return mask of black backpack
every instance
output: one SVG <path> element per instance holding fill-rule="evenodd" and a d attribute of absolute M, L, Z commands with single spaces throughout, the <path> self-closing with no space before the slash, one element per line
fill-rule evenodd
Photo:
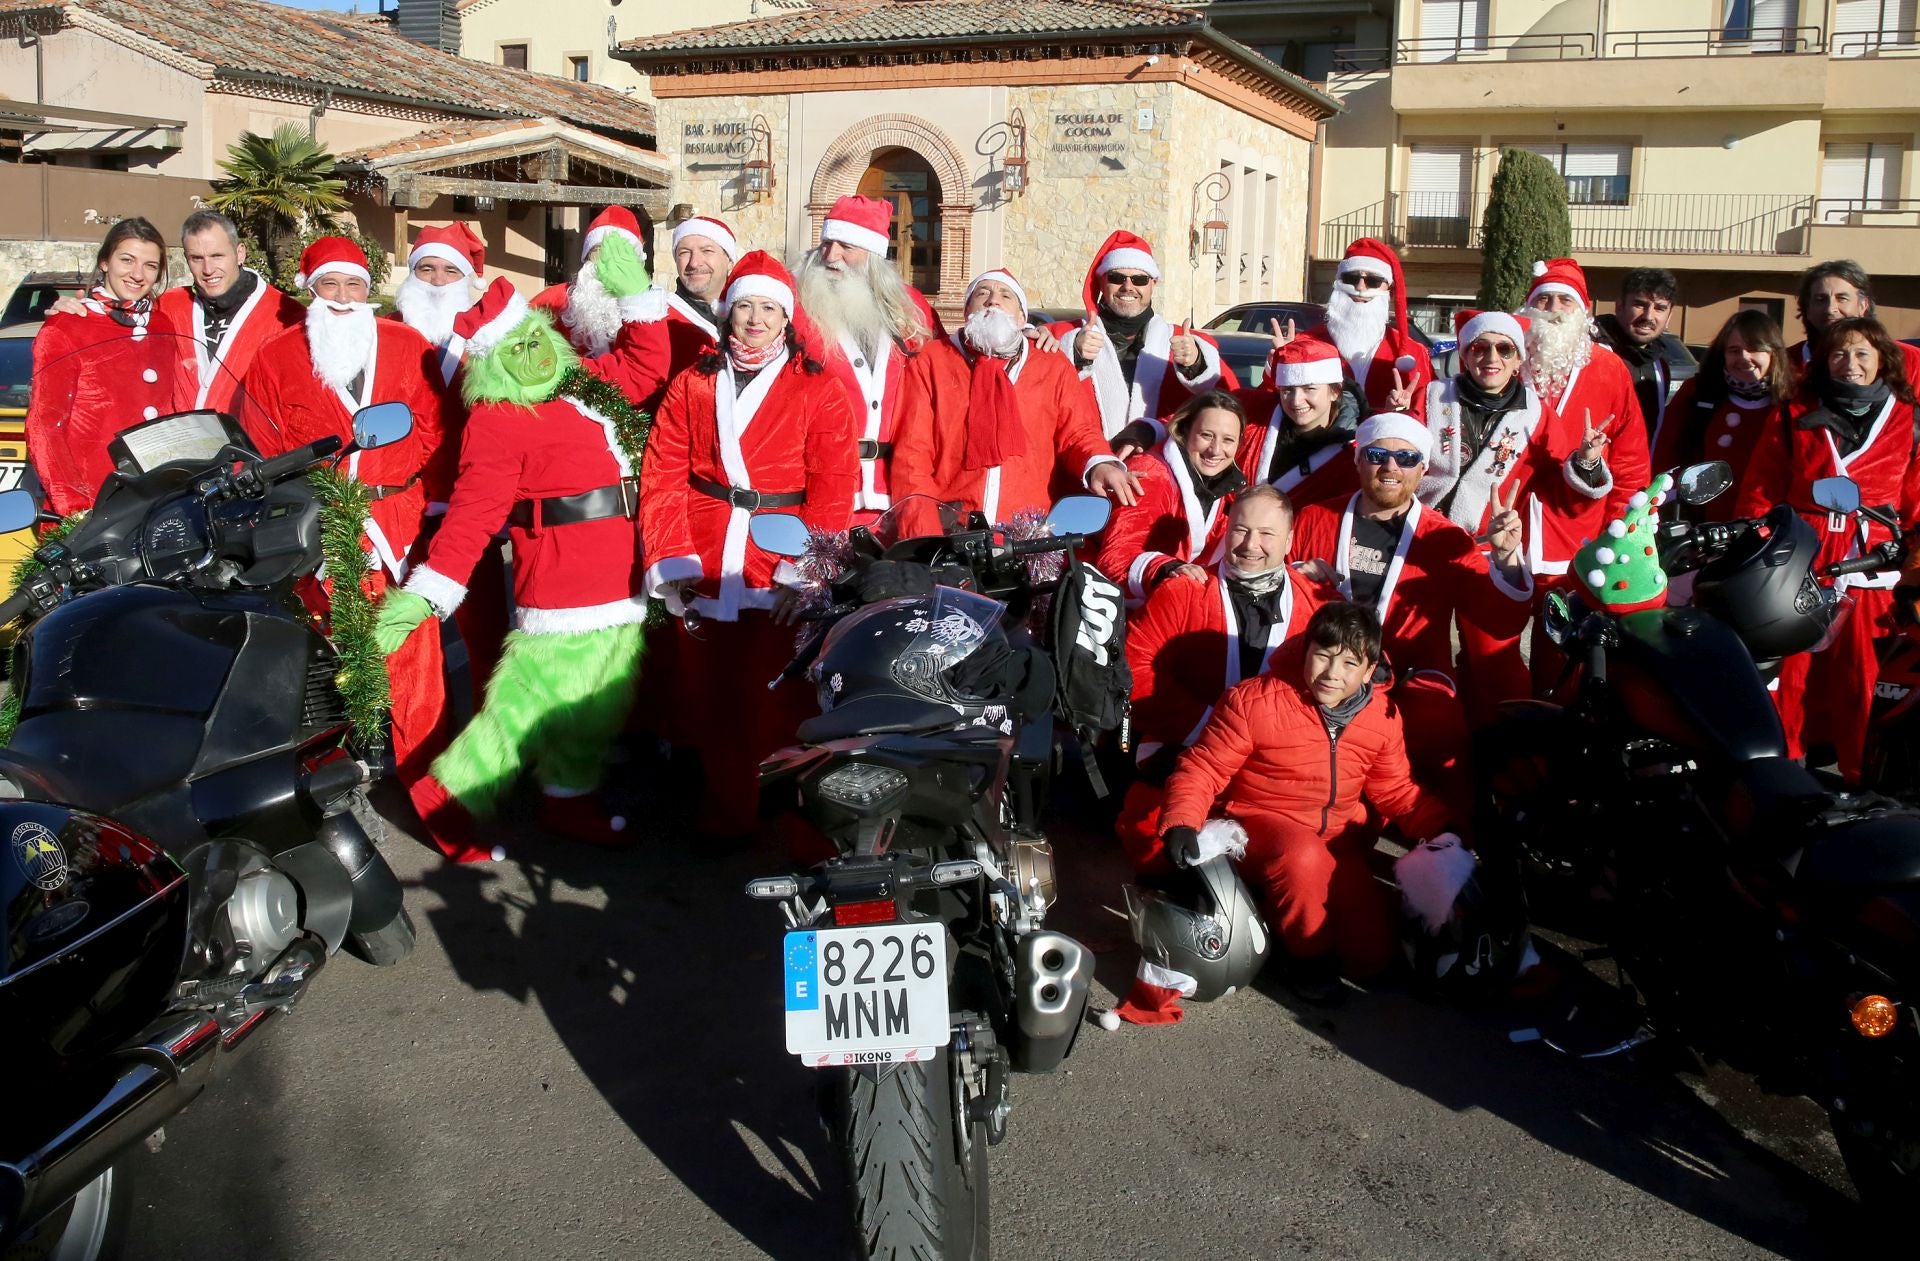
<path fill-rule="evenodd" d="M 1129 720 L 1131 677 L 1125 654 L 1125 609 L 1122 589 L 1091 565 L 1071 557 L 1053 591 L 1050 632 L 1053 659 L 1057 675 L 1055 712 L 1089 747 L 1097 734 L 1121 727 Z"/>

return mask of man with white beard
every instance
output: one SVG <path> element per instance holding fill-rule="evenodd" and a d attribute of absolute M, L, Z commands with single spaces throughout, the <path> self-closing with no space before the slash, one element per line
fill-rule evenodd
<path fill-rule="evenodd" d="M 1388 244 L 1371 238 L 1360 238 L 1351 243 L 1338 268 L 1322 324 L 1309 331 L 1309 335 L 1333 344 L 1340 352 L 1350 378 L 1361 388 L 1370 412 L 1400 412 L 1424 419 L 1427 388 L 1433 377 L 1428 351 L 1410 332 L 1403 274 L 1398 256 Z"/>
<path fill-rule="evenodd" d="M 1003 268 L 977 276 L 966 291 L 964 328 L 946 339 L 932 341 L 906 366 L 897 415 L 891 489 L 897 497 L 920 494 L 961 502 L 967 511 L 981 511 L 993 522 L 1010 521 L 1019 511 L 1047 511 L 1056 479 L 1063 479 L 1130 506 L 1139 490 L 1138 480 L 1109 450 L 1090 399 L 1065 359 L 1030 345 L 1023 331 L 1028 322 L 1027 295 L 1017 279 Z M 937 529 L 937 522 L 925 521 L 909 525 Z"/>
<path fill-rule="evenodd" d="M 856 525 L 870 522 L 891 506 L 890 484 L 901 386 L 909 359 L 945 331 L 923 295 L 903 280 L 887 256 L 893 213 L 891 202 L 849 194 L 837 200 L 822 223 L 819 247 L 804 255 L 795 273 L 799 303 L 819 332 L 826 371 L 839 381 L 855 414 L 861 478 L 854 505 Z"/>
<path fill-rule="evenodd" d="M 530 301 L 533 308 L 546 311 L 556 327 L 582 357 L 596 357 L 608 353 L 626 324 L 640 324 L 631 334 L 639 339 L 641 354 L 650 371 L 645 379 L 628 388 L 644 388 L 645 393 L 628 395 L 632 404 L 650 411 L 664 394 L 671 357 L 667 325 L 668 301 L 664 292 L 656 289 L 621 299 L 608 292 L 595 267 L 598 245 L 612 233 L 625 237 L 644 258 L 648 252 L 637 217 L 623 206 L 609 206 L 592 220 L 582 240 L 581 266 L 572 281 L 550 286 Z"/>
<path fill-rule="evenodd" d="M 411 433 L 400 442 L 351 455 L 342 467 L 366 488 L 371 500 L 362 538 L 372 561 L 363 581 L 371 597 L 406 579 L 409 553 L 421 531 L 429 499 L 447 499 L 445 486 L 428 487 L 443 438 L 439 395 L 427 373 L 438 371 L 435 351 L 419 333 L 401 322 L 377 319 L 370 297 L 370 272 L 360 246 L 345 237 L 329 236 L 316 240 L 302 253 L 298 283 L 314 295 L 303 324 L 283 331 L 262 347 L 244 382 L 245 399 L 240 419 L 262 455 L 272 457 L 328 436 L 350 441 L 353 413 L 377 402 L 404 402 L 413 414 Z M 446 741 L 443 661 L 437 624 L 430 622 L 416 630 L 387 660 L 392 692 L 392 740 L 400 782 L 413 794 Z M 461 851 L 461 843 L 433 838 L 445 854 Z M 415 799 L 423 816 L 438 802 Z"/>

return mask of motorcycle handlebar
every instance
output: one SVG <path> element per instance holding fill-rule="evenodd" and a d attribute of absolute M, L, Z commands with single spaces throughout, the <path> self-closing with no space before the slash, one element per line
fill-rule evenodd
<path fill-rule="evenodd" d="M 1085 535 L 1062 535 L 1010 541 L 1007 545 L 1008 555 L 1015 557 L 1060 550 L 1085 545 Z"/>
<path fill-rule="evenodd" d="M 1824 568 L 1823 574 L 1828 577 L 1838 577 L 1846 575 L 1881 571 L 1891 567 L 1897 562 L 1876 549 L 1875 553 L 1834 563 Z"/>
<path fill-rule="evenodd" d="M 263 483 L 272 484 L 305 470 L 308 466 L 341 450 L 345 443 L 336 435 L 328 435 L 304 446 L 265 461 L 256 466 L 256 474 Z"/>
<path fill-rule="evenodd" d="M 4 601 L 0 603 L 0 627 L 10 623 L 31 607 L 32 603 L 31 592 L 24 584 Z"/>

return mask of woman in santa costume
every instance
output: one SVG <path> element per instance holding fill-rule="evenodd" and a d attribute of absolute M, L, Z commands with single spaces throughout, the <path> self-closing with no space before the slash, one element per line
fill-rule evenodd
<path fill-rule="evenodd" d="M 34 340 L 32 389 L 26 424 L 29 457 L 54 513 L 64 516 L 91 508 L 103 480 L 115 469 L 107 447 L 120 431 L 174 410 L 174 363 L 181 354 L 179 338 L 154 303 L 165 265 L 165 240 L 145 218 L 119 220 L 107 233 L 96 256 L 96 274 L 84 303 L 87 314 L 52 314 Z"/>
<path fill-rule="evenodd" d="M 854 418 L 841 387 L 823 373 L 811 331 L 796 303 L 792 277 L 771 255 L 754 250 L 733 269 L 725 294 L 729 329 L 724 349 L 673 381 L 652 426 L 642 471 L 641 532 L 646 559 L 645 590 L 682 619 L 679 662 L 683 694 L 699 698 L 701 712 L 684 716 L 706 772 L 699 824 L 706 832 L 735 837 L 751 832 L 757 816 L 757 761 L 793 736 L 794 727 L 811 709 L 811 697 L 801 688 L 766 689 L 793 654 L 794 572 L 750 540 L 747 522 L 755 511 L 795 512 L 818 532 L 847 529 L 859 475 Z"/>
<path fill-rule="evenodd" d="M 370 277 L 363 251 L 349 238 L 330 236 L 317 239 L 302 253 L 298 283 L 314 295 L 303 325 L 278 334 L 262 347 L 245 381 L 241 420 L 262 455 L 272 457 L 328 436 L 349 442 L 354 412 L 378 402 L 404 402 L 413 413 L 412 430 L 402 441 L 350 456 L 342 469 L 366 487 L 371 500 L 363 538 L 373 558 L 365 580 L 372 597 L 406 579 L 410 552 L 421 531 L 429 499 L 426 480 L 438 461 L 442 435 L 439 392 L 427 375 L 436 370 L 433 350 L 419 333 L 399 322 L 377 319 L 369 299 Z M 423 627 L 387 657 L 392 696 L 391 729 L 398 774 L 430 832 L 436 799 L 426 790 L 428 766 L 446 742 L 444 665 L 437 627 Z M 458 852 L 458 839 L 432 835 L 444 852 Z"/>
<path fill-rule="evenodd" d="M 1851 477 L 1859 486 L 1861 504 L 1894 506 L 1904 530 L 1920 522 L 1920 460 L 1916 460 L 1915 395 L 1898 346 L 1876 319 L 1839 319 L 1830 324 L 1808 369 L 1804 387 L 1785 418 L 1773 418 L 1754 447 L 1734 508 L 1735 517 L 1759 517 L 1781 502 L 1805 508 L 1813 505 L 1812 484 L 1825 477 Z M 1858 780 L 1876 676 L 1875 638 L 1891 631 L 1892 592 L 1900 573 L 1892 570 L 1840 577 L 1838 584 L 1855 602 L 1822 650 L 1785 659 L 1775 694 L 1792 756 L 1818 743 L 1833 746 L 1841 775 Z M 1809 511 L 1807 518 L 1822 538 L 1817 567 L 1860 556 L 1889 538 L 1888 528 L 1879 522 Z"/>
<path fill-rule="evenodd" d="M 1268 483 L 1287 493 L 1296 507 L 1349 495 L 1354 488 L 1353 437 L 1364 408 L 1335 346 L 1304 334 L 1280 343 L 1270 356 L 1266 377 L 1258 387 L 1235 392 L 1249 419 L 1236 460 L 1250 483 Z"/>
<path fill-rule="evenodd" d="M 1245 425 L 1245 414 L 1231 394 L 1217 390 L 1196 396 L 1181 406 L 1167 422 L 1167 436 L 1154 450 L 1131 457 L 1126 464 L 1141 487 L 1135 503 L 1116 509 L 1101 537 L 1095 562 L 1100 569 L 1127 590 L 1129 607 L 1138 608 L 1157 585 L 1177 575 L 1185 581 L 1205 582 L 1223 532 L 1229 499 L 1248 482 L 1236 461 Z"/>
<path fill-rule="evenodd" d="M 1360 387 L 1370 412 L 1402 412 L 1424 419 L 1428 387 L 1434 379 L 1427 348 L 1411 334 L 1403 273 L 1397 253 L 1385 243 L 1369 237 L 1353 241 L 1339 264 L 1322 323 L 1306 331 L 1305 336 L 1335 346 L 1348 378 Z"/>
<path fill-rule="evenodd" d="M 1058 476 L 1127 505 L 1133 502 L 1138 485 L 1102 437 L 1093 408 L 1072 369 L 1058 357 L 1032 347 L 1023 332 L 1028 321 L 1027 294 L 1010 272 L 993 269 L 976 278 L 966 291 L 964 326 L 946 339 L 928 343 L 907 367 L 898 411 L 891 486 L 896 499 L 921 493 L 983 513 L 991 523 L 1008 522 L 1019 512 L 1047 512 L 1054 499 L 1050 489 Z M 938 521 L 914 520 L 910 529 L 938 531 Z"/>
<path fill-rule="evenodd" d="M 1794 373 L 1778 327 L 1766 313 L 1751 309 L 1738 312 L 1727 321 L 1704 357 L 1697 375 L 1683 383 L 1664 412 L 1654 443 L 1651 463 L 1656 470 L 1672 470 L 1708 460 L 1724 460 L 1731 468 L 1735 486 L 1740 485 L 1758 437 L 1789 406 L 1795 391 Z M 1734 517 L 1736 495 L 1724 494 L 1693 510 L 1704 520 L 1725 521 Z"/>
<path fill-rule="evenodd" d="M 476 565 L 502 527 L 511 527 L 517 621 L 487 686 L 485 703 L 432 768 L 432 791 L 448 799 L 432 821 L 440 834 L 459 833 L 468 814 L 489 815 L 529 761 L 543 789 L 542 828 L 596 846 L 625 844 L 635 839 L 597 797 L 605 756 L 626 718 L 637 684 L 646 601 L 641 591 L 636 472 L 647 421 L 627 401 L 619 378 L 642 371 L 632 338 L 617 339 L 610 355 L 582 362 L 550 324 L 500 277 L 454 325 L 466 348 L 463 390 L 472 409 L 451 504 L 423 562 L 382 604 L 378 628 L 383 646 L 400 643 L 433 613 L 446 618 L 463 604 Z M 609 242 L 600 266 L 614 292 L 641 292 L 649 279 L 631 246 Z M 486 856 L 470 839 L 461 859 Z"/>

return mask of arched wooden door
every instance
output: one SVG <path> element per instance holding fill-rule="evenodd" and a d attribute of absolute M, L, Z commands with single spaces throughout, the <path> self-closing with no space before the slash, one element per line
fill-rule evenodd
<path fill-rule="evenodd" d="M 890 253 L 906 282 L 927 293 L 939 291 L 942 227 L 939 209 L 943 192 L 931 164 L 919 154 L 903 147 L 877 150 L 857 187 L 860 195 L 892 201 L 895 206 Z"/>

